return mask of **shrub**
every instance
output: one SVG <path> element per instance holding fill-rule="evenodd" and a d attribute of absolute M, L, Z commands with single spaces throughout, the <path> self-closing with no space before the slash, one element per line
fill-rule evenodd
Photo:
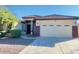
<path fill-rule="evenodd" d="M 0 37 L 4 37 L 6 34 L 6 32 L 2 32 L 1 30 L 0 35 Z"/>
<path fill-rule="evenodd" d="M 20 37 L 21 35 L 21 30 L 11 30 L 10 33 L 11 33 L 11 37 L 16 38 Z"/>

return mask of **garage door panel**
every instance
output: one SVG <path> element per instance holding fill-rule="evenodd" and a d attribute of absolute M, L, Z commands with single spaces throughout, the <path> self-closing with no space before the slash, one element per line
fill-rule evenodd
<path fill-rule="evenodd" d="M 40 32 L 41 36 L 53 36 L 51 35 L 55 36 L 55 29 L 56 28 L 47 26 L 43 27 L 43 26 L 39 28 L 41 28 Z"/>
<path fill-rule="evenodd" d="M 60 27 L 56 26 L 40 26 L 40 36 L 44 36 L 48 37 L 46 36 L 51 37 L 72 37 L 72 27 L 68 26 L 58 26 Z"/>
<path fill-rule="evenodd" d="M 55 27 L 57 28 L 56 31 L 57 29 L 56 33 L 57 31 L 57 36 L 62 37 L 72 37 L 72 27 L 69 26 L 65 27 L 67 26 L 63 26 L 59 27 Z"/>

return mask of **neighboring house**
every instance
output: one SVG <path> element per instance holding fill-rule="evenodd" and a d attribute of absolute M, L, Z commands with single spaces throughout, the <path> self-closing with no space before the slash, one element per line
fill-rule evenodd
<path fill-rule="evenodd" d="M 45 37 L 78 37 L 78 30 L 77 23 L 77 19 L 79 19 L 79 17 L 72 16 L 58 15 L 50 15 L 46 16 L 29 16 L 21 17 L 25 20 L 23 21 L 22 22 L 23 25 L 22 28 L 26 33 L 28 35 L 38 36 Z"/>

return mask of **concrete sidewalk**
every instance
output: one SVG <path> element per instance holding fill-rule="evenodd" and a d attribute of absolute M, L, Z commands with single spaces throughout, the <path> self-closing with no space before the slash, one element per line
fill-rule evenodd
<path fill-rule="evenodd" d="M 48 47 L 34 46 L 28 46 L 18 54 L 74 54 L 79 53 L 79 39 L 78 41 L 79 38 L 76 39 L 74 39 L 69 41 L 58 43 L 54 46 L 56 47 Z"/>
<path fill-rule="evenodd" d="M 76 54 L 79 53 L 79 38 L 77 38 L 69 41 L 56 44 L 56 46 L 60 46 L 64 54 L 68 54 L 68 53 L 72 54 Z"/>
<path fill-rule="evenodd" d="M 68 46 L 64 45 L 60 45 L 52 48 L 46 47 L 31 46 L 29 46 L 25 48 L 25 49 L 20 52 L 20 54 L 71 54 L 72 52 L 70 48 Z"/>
<path fill-rule="evenodd" d="M 27 47 L 19 53 L 22 54 L 56 54 L 54 53 L 62 54 L 61 49 L 60 51 L 59 47 L 52 48 L 46 47 L 41 47 L 33 46 L 29 46 Z"/>

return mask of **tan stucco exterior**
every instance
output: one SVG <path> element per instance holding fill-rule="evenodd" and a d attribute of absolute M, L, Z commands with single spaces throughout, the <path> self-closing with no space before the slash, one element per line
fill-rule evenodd
<path fill-rule="evenodd" d="M 37 26 L 42 25 L 67 25 L 74 26 L 76 21 L 77 20 L 37 20 L 36 23 Z"/>
<path fill-rule="evenodd" d="M 36 22 L 36 26 L 40 26 L 40 36 L 48 36 L 61 37 L 72 37 L 72 26 L 73 26 L 77 25 L 75 24 L 76 20 L 37 20 Z M 55 25 L 52 27 L 50 27 L 50 25 Z M 60 27 L 56 25 L 61 25 L 61 27 Z M 70 26 L 65 26 L 65 25 L 69 25 Z"/>

